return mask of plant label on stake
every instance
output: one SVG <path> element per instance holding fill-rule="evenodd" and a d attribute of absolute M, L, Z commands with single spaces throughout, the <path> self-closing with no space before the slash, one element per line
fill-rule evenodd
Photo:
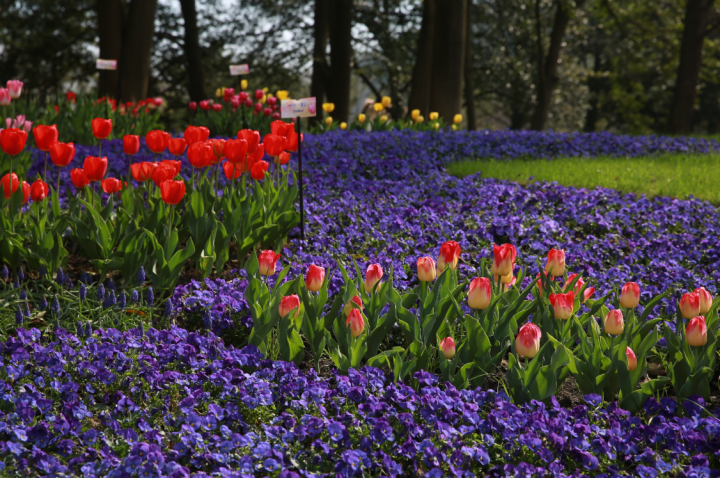
<path fill-rule="evenodd" d="M 236 76 L 245 75 L 249 74 L 249 64 L 242 64 L 240 65 L 230 65 L 229 67 L 231 76 Z M 243 128 L 247 128 L 247 124 L 245 120 L 244 108 L 244 104 L 240 104 L 240 112 L 241 110 Z M 242 81 L 240 81 L 238 87 L 238 92 L 242 90 Z"/>
<path fill-rule="evenodd" d="M 104 89 L 107 95 L 107 70 L 117 70 L 117 60 L 101 59 L 96 59 L 96 69 L 102 70 L 103 77 Z M 106 108 L 106 116 L 110 116 L 107 112 L 107 106 Z M 98 99 L 100 95 L 98 91 Z M 106 101 L 107 104 L 107 97 Z"/>
<path fill-rule="evenodd" d="M 296 100 L 281 100 L 281 118 L 297 118 L 298 150 L 298 160 L 299 172 L 298 176 L 299 184 L 300 211 L 301 221 L 300 225 L 301 233 L 301 238 L 305 240 L 304 229 L 304 217 L 303 194 L 302 163 L 302 148 L 301 125 L 300 119 L 304 117 L 312 117 L 316 116 L 317 110 L 316 101 L 315 97 Z"/>

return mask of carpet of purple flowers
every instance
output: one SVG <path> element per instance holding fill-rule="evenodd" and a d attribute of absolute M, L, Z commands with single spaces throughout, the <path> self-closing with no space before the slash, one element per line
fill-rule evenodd
<path fill-rule="evenodd" d="M 7 380 L 1 382 L 0 453 L 5 471 L 24 476 L 184 477 L 189 476 L 306 476 L 395 476 L 417 470 L 428 476 L 617 476 L 628 473 L 651 478 L 668 472 L 676 476 L 716 476 L 720 457 L 720 419 L 702 417 L 700 406 L 688 406 L 688 416 L 678 417 L 673 399 L 649 400 L 642 415 L 634 417 L 612 405 L 601 408 L 598 396 L 586 396 L 586 404 L 567 410 L 554 401 L 517 407 L 501 392 L 456 389 L 423 372 L 416 374 L 417 389 L 398 382 L 371 367 L 326 379 L 297 369 L 294 364 L 265 360 L 252 348 L 228 348 L 214 334 L 200 335 L 176 328 L 162 331 L 135 329 L 121 333 L 115 329 L 94 330 L 92 336 L 77 337 L 60 330 L 57 335 L 19 329 L 17 335 L 0 344 Z"/>

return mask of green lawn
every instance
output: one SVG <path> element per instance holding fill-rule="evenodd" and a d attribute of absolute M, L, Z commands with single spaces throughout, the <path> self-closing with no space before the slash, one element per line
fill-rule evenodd
<path fill-rule="evenodd" d="M 485 177 L 511 180 L 523 184 L 535 181 L 556 181 L 562 185 L 586 188 L 593 188 L 598 186 L 649 196 L 666 196 L 684 199 L 690 195 L 710 201 L 715 204 L 720 204 L 720 154 L 694 155 L 675 154 L 655 157 L 635 158 L 602 157 L 589 159 L 581 158 L 564 158 L 549 160 L 469 160 L 451 164 L 446 168 L 448 173 L 455 176 L 462 177 L 479 172 Z"/>

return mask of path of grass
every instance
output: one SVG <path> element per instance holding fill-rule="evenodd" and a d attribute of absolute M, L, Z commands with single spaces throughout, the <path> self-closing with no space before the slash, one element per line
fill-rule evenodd
<path fill-rule="evenodd" d="M 650 196 L 667 196 L 685 199 L 690 195 L 710 201 L 715 204 L 720 204 L 720 154 L 696 155 L 683 155 L 678 154 L 655 157 L 633 158 L 600 157 L 596 158 L 564 158 L 549 160 L 469 160 L 451 164 L 446 168 L 449 174 L 460 177 L 482 172 L 483 177 L 503 179 L 526 183 L 533 181 L 556 181 L 562 185 L 587 188 L 603 187 Z"/>

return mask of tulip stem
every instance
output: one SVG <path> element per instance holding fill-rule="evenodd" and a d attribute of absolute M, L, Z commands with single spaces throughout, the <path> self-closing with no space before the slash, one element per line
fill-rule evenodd
<path fill-rule="evenodd" d="M 56 194 L 58 202 L 58 206 L 60 204 L 59 200 L 60 200 L 59 196 L 60 192 L 60 174 L 61 170 L 59 167 L 58 172 L 57 182 L 56 189 Z"/>
<path fill-rule="evenodd" d="M 43 181 L 46 182 L 47 182 L 46 175 L 47 177 L 47 155 L 48 155 L 47 151 L 45 151 L 44 156 L 44 166 Z"/>

